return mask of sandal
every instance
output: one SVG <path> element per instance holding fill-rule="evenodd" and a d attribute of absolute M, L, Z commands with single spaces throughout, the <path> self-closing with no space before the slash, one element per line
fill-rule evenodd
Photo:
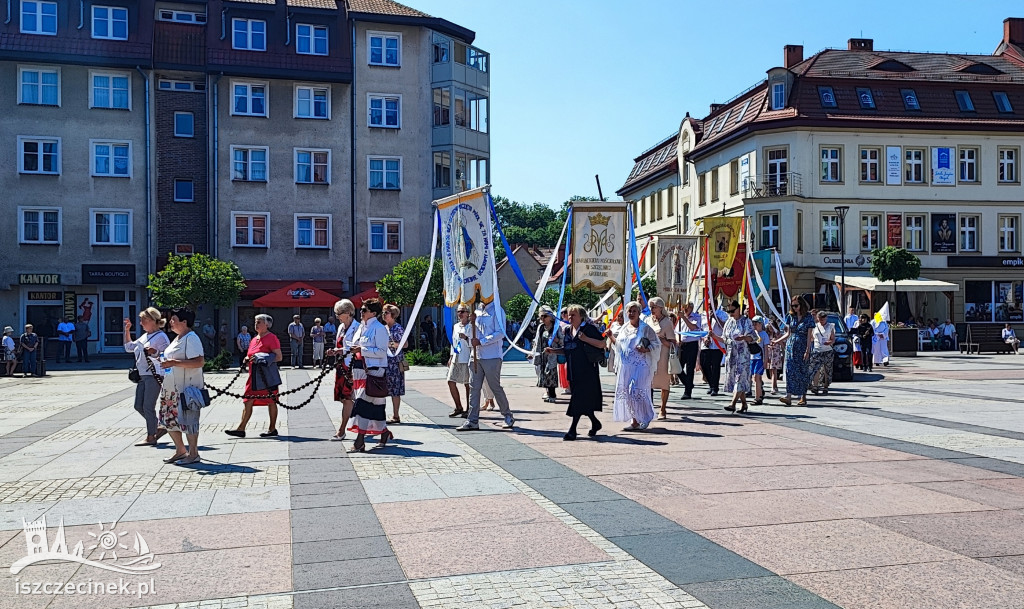
<path fill-rule="evenodd" d="M 465 411 L 461 408 L 457 408 L 447 416 L 449 416 L 449 418 L 454 418 L 462 416 Z"/>
<path fill-rule="evenodd" d="M 186 457 L 189 453 L 179 453 L 181 454 L 176 454 L 169 458 L 163 460 L 163 462 L 168 464 L 173 463 Z"/>
<path fill-rule="evenodd" d="M 397 416 L 393 417 L 385 422 L 390 425 L 395 424 L 401 424 L 401 419 Z"/>
<path fill-rule="evenodd" d="M 752 405 L 762 405 L 763 403 L 763 398 L 756 398 L 752 403 Z M 744 411 L 747 409 L 745 408 L 742 410 Z"/>
<path fill-rule="evenodd" d="M 791 406 L 792 402 L 790 398 L 786 397 L 779 397 L 778 400 L 787 406 Z"/>
<path fill-rule="evenodd" d="M 365 441 L 361 443 L 355 444 L 346 452 L 351 453 L 366 453 L 365 445 Z"/>
<path fill-rule="evenodd" d="M 803 398 L 797 402 L 797 406 L 805 406 L 807 405 L 807 401 L 806 398 Z"/>

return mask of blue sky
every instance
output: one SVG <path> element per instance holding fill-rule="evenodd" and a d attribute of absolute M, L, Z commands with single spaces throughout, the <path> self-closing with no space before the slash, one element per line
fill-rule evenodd
<path fill-rule="evenodd" d="M 698 2 L 687 0 L 475 0 L 403 0 L 412 7 L 470 28 L 477 33 L 476 45 L 491 53 L 491 179 L 494 192 L 518 201 L 557 205 L 576 194 L 597 195 L 594 174 L 600 174 L 604 195 L 612 200 L 633 166 L 632 158 L 676 131 L 686 112 L 703 118 L 712 102 L 723 102 L 763 79 L 768 68 L 781 65 L 784 44 L 803 44 L 805 57 L 825 48 L 845 48 L 848 37 L 874 38 L 874 49 L 990 54 L 1002 38 L 1002 21 L 1007 17 L 1024 17 L 1024 3 L 1013 1 L 900 0 L 845 2 L 761 0 Z"/>

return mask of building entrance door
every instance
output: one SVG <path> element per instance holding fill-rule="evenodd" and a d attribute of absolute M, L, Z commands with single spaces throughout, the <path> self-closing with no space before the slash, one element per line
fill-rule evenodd
<path fill-rule="evenodd" d="M 134 301 L 134 292 L 121 290 L 103 290 L 101 298 L 101 335 L 100 351 L 104 353 L 113 353 L 124 352 L 123 321 L 126 317 L 131 320 L 133 325 L 132 335 L 137 337 L 140 331 L 137 316 L 137 306 Z"/>

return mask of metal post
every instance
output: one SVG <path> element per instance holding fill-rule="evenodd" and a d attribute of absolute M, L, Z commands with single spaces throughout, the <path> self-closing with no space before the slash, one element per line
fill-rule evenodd
<path fill-rule="evenodd" d="M 841 287 L 839 309 L 840 318 L 845 318 L 845 293 L 846 289 L 845 278 L 845 218 L 849 210 L 849 206 L 836 206 L 835 209 L 838 215 L 840 222 L 840 237 L 841 259 Z"/>

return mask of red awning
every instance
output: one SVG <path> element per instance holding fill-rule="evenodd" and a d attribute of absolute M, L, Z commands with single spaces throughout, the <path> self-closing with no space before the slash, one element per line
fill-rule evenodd
<path fill-rule="evenodd" d="M 364 300 L 376 298 L 379 300 L 380 296 L 375 287 L 373 287 L 353 295 L 349 298 L 353 303 L 356 308 L 359 308 L 362 304 Z"/>
<path fill-rule="evenodd" d="M 331 308 L 339 297 L 303 282 L 295 282 L 254 300 L 252 306 L 267 308 L 290 308 L 294 307 L 309 308 Z"/>

